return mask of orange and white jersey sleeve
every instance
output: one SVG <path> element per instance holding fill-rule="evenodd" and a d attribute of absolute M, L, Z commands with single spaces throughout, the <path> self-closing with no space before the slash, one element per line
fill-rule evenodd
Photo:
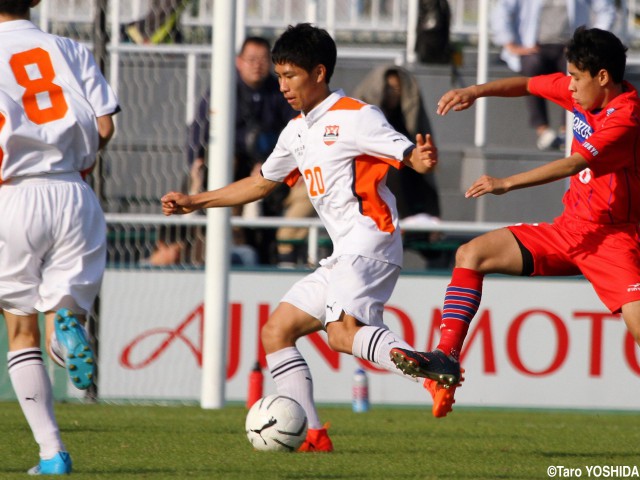
<path fill-rule="evenodd" d="M 290 121 L 283 131 L 273 152 L 262 166 L 262 173 L 266 179 L 292 184 L 301 175 L 305 181 L 310 199 L 329 234 L 334 246 L 333 257 L 345 254 L 359 255 L 402 266 L 402 249 L 395 198 L 386 185 L 386 177 L 389 167 L 401 168 L 403 158 L 415 146 L 410 140 L 392 128 L 378 108 L 345 96 L 341 90 L 333 93 L 319 105 L 306 115 L 302 114 Z"/>
<path fill-rule="evenodd" d="M 88 49 L 75 41 L 43 32 L 26 19 L 0 23 L 0 69 L 3 73 L 0 77 L 0 88 L 22 107 L 28 121 L 39 128 L 47 140 L 48 148 L 37 146 L 31 150 L 39 152 L 37 157 L 26 148 L 6 152 L 3 162 L 0 166 L 0 183 L 14 177 L 69 172 L 87 173 L 93 166 L 99 142 L 96 117 L 117 113 L 119 109 L 117 98 L 105 79 Z"/>

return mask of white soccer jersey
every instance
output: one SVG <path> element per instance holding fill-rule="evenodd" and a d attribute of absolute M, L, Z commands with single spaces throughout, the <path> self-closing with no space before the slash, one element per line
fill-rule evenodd
<path fill-rule="evenodd" d="M 118 109 L 117 99 L 101 73 L 91 54 L 87 48 L 72 40 L 44 33 L 28 20 L 0 22 L 0 89 L 21 105 L 29 121 L 40 128 L 47 142 L 37 145 L 20 141 L 19 137 L 13 136 L 12 144 L 5 147 L 4 158 L 0 166 L 0 184 L 13 177 L 30 176 L 46 173 L 80 172 L 84 174 L 92 169 L 99 142 L 96 117 L 116 113 Z"/>
<path fill-rule="evenodd" d="M 293 185 L 300 175 L 304 178 L 310 199 L 333 242 L 333 257 L 348 254 L 359 255 L 402 266 L 402 247 L 395 198 L 386 185 L 386 177 L 389 166 L 400 168 L 405 155 L 414 145 L 408 138 L 394 130 L 378 108 L 345 96 L 341 90 L 333 93 L 306 115 L 302 114 L 290 121 L 281 134 L 274 150 L 261 167 L 264 178 Z"/>

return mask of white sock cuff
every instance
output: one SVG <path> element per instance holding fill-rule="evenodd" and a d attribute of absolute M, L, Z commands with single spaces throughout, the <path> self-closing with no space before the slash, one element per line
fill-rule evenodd
<path fill-rule="evenodd" d="M 30 348 L 13 351 L 8 352 L 7 356 L 8 364 L 8 370 L 10 371 L 31 365 L 43 365 L 42 353 L 41 348 L 33 347 Z"/>
<path fill-rule="evenodd" d="M 355 333 L 352 349 L 353 355 L 358 358 L 374 362 L 377 362 L 377 354 L 382 341 L 386 337 L 389 330 L 383 327 L 363 326 Z"/>
<path fill-rule="evenodd" d="M 297 348 L 295 347 L 287 347 L 285 348 L 270 354 L 266 354 L 266 361 L 273 379 L 275 380 L 279 377 L 283 378 L 293 373 L 303 370 L 309 370 L 308 365 Z"/>

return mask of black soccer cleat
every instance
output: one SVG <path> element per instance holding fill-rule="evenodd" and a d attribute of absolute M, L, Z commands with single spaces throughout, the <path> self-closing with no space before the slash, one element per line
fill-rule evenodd
<path fill-rule="evenodd" d="M 427 378 L 433 380 L 446 387 L 454 386 L 459 384 L 462 376 L 459 362 L 438 349 L 430 352 L 420 352 L 399 348 L 393 348 L 390 353 L 390 358 L 403 373 L 410 376 Z"/>

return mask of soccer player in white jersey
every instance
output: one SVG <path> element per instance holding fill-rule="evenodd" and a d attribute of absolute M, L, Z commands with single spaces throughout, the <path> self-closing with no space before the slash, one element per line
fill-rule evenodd
<path fill-rule="evenodd" d="M 266 196 L 282 182 L 293 185 L 300 176 L 304 179 L 310 199 L 332 240 L 334 249 L 331 256 L 321 261 L 321 266 L 296 284 L 287 292 L 261 331 L 268 367 L 280 393 L 294 398 L 305 408 L 309 423 L 309 432 L 301 451 L 333 451 L 332 443 L 318 416 L 313 399 L 313 386 L 308 365 L 295 345 L 297 338 L 322 329 L 326 330 L 331 349 L 371 361 L 394 373 L 398 372 L 390 358 L 391 345 L 412 349 L 384 325 L 382 317 L 384 304 L 390 296 L 398 278 L 402 262 L 402 247 L 395 198 L 385 184 L 388 168 L 410 167 L 422 173 L 431 170 L 437 162 L 437 150 L 430 136 L 417 135 L 417 146 L 393 129 L 378 108 L 345 96 L 341 90 L 331 92 L 329 82 L 336 63 L 336 44 L 326 31 L 307 24 L 300 24 L 288 28 L 275 43 L 272 56 L 281 91 L 289 104 L 301 114 L 289 122 L 281 134 L 274 150 L 262 166 L 262 175 L 243 179 L 217 190 L 191 195 L 171 192 L 162 197 L 163 214 L 185 214 L 198 209 L 245 204 Z"/>
<path fill-rule="evenodd" d="M 114 125 L 111 116 L 119 110 L 117 100 L 88 50 L 74 41 L 44 33 L 28 20 L 30 9 L 38 4 L 40 0 L 0 0 L 0 312 L 5 318 L 9 346 L 8 369 L 14 390 L 40 450 L 40 462 L 28 472 L 34 474 L 65 474 L 71 472 L 71 459 L 62 441 L 54 414 L 51 384 L 44 367 L 38 318 L 39 312 L 45 316 L 45 347 L 55 362 L 67 368 L 71 380 L 78 388 L 85 389 L 92 385 L 95 366 L 93 354 L 81 325 L 98 292 L 106 261 L 106 227 L 103 213 L 95 194 L 81 176 L 92 170 L 97 150 L 105 145 L 113 135 Z"/>

